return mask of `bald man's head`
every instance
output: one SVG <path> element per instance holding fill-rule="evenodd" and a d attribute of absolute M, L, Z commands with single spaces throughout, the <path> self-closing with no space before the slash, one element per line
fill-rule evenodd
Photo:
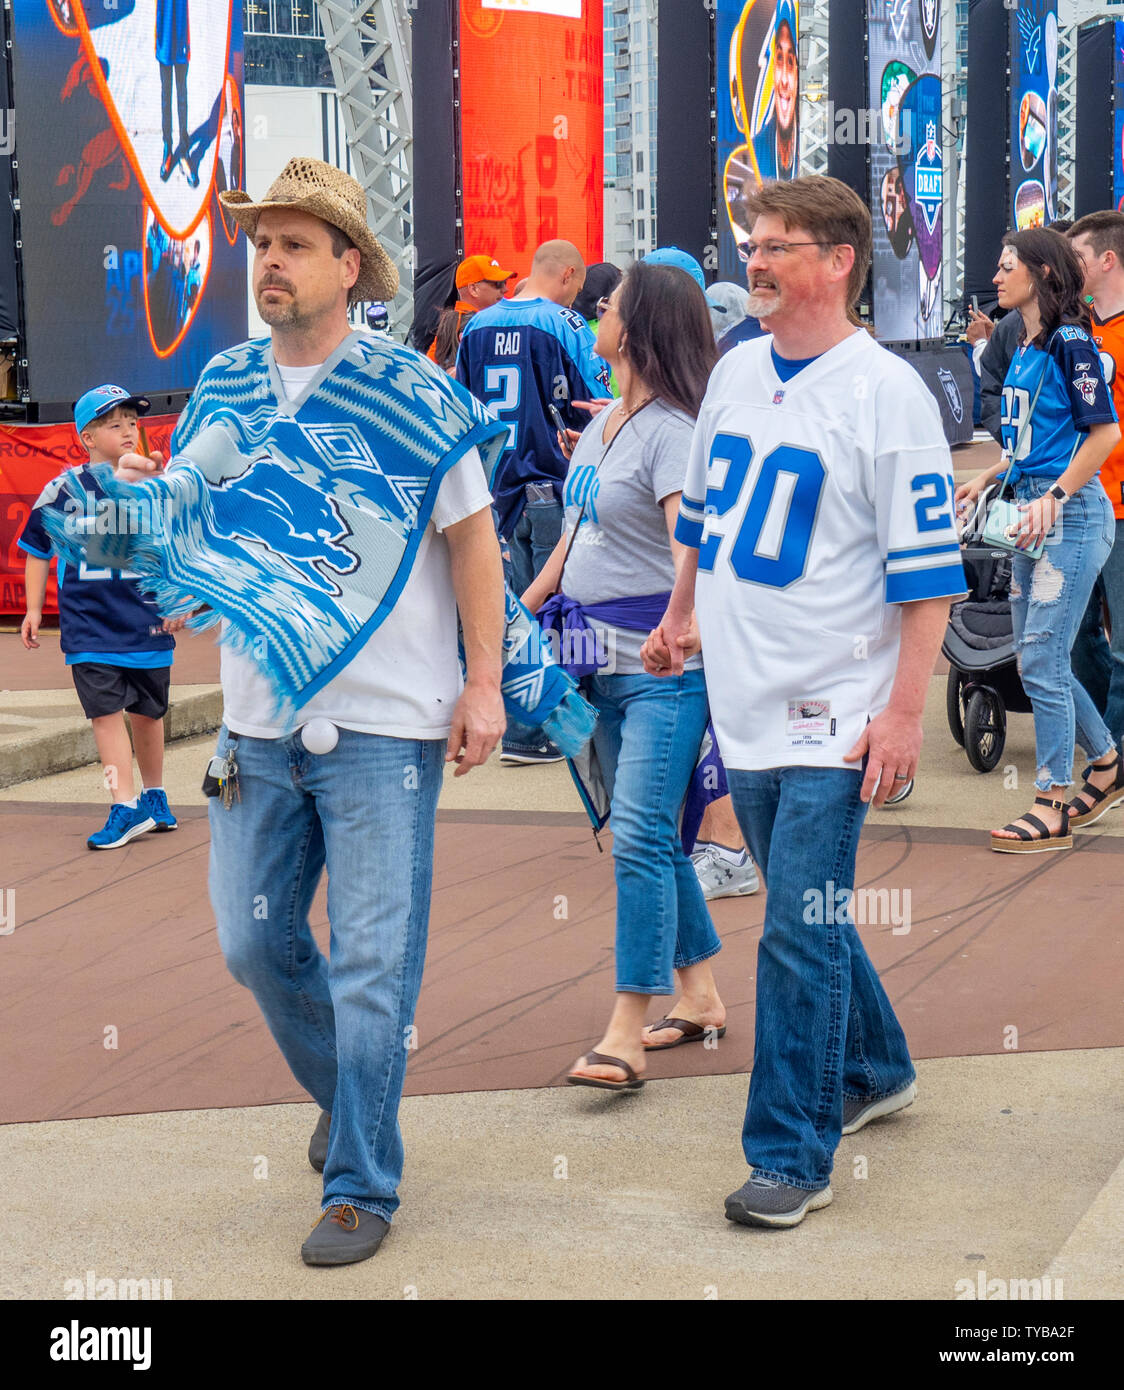
<path fill-rule="evenodd" d="M 584 285 L 586 270 L 582 255 L 574 244 L 564 240 L 551 240 L 540 245 L 534 254 L 530 276 L 519 298 L 545 298 L 569 308 Z"/>

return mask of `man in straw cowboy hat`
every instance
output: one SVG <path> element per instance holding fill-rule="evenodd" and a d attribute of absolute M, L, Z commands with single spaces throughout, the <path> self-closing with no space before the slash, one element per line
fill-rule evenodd
<path fill-rule="evenodd" d="M 399 284 L 394 266 L 366 225 L 366 198 L 357 181 L 323 162 L 292 159 L 259 203 L 240 190 L 221 193 L 222 203 L 254 243 L 254 299 L 272 337 L 236 346 L 209 362 L 173 437 L 170 487 L 199 469 L 207 478 L 207 549 L 198 562 L 165 545 L 161 571 L 179 591 L 205 600 L 226 619 L 222 665 L 225 717 L 214 770 L 223 792 L 211 800 L 211 891 L 221 947 L 234 978 L 251 989 L 295 1077 L 322 1108 L 308 1160 L 325 1175 L 322 1216 L 301 1249 L 306 1264 L 347 1264 L 373 1256 L 397 1207 L 403 1152 L 397 1117 L 425 951 L 436 805 L 446 759 L 458 762 L 457 776 L 484 762 L 502 733 L 501 660 L 505 610 L 503 579 L 484 468 L 498 456 L 507 431 L 421 355 L 387 338 L 349 329 L 348 302 L 393 299 Z M 329 874 L 330 964 L 314 942 L 307 917 L 324 866 Z M 116 478 L 133 482 L 151 475 L 153 463 L 131 456 Z M 456 643 L 459 608 L 467 673 L 463 688 Z M 334 644 L 333 631 L 351 621 L 355 640 Z M 271 567 L 263 581 L 256 568 L 264 554 Z M 309 647 L 318 655 L 299 676 Z"/>

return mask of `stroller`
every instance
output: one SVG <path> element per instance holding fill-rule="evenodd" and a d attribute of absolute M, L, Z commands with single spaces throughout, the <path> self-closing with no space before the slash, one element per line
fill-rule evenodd
<path fill-rule="evenodd" d="M 1011 557 L 1007 551 L 998 550 L 981 540 L 987 505 L 997 488 L 994 484 L 982 492 L 975 511 L 961 533 L 961 555 L 969 587 L 969 598 L 953 605 L 941 651 L 950 664 L 946 694 L 946 712 L 952 737 L 964 748 L 971 766 L 981 773 L 993 770 L 1001 759 L 1005 743 L 1007 710 L 1028 714 L 1032 708 L 1018 675 L 1010 605 Z"/>

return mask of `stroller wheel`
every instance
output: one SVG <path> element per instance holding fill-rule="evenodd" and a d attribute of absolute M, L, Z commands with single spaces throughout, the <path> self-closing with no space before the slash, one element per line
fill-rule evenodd
<path fill-rule="evenodd" d="M 946 710 L 949 727 L 953 738 L 958 745 L 963 747 L 965 742 L 964 717 L 966 703 L 963 696 L 964 677 L 961 671 L 954 666 L 949 669 L 946 691 Z"/>
<path fill-rule="evenodd" d="M 1005 709 L 998 695 L 987 687 L 978 687 L 970 694 L 964 720 L 964 745 L 970 764 L 981 773 L 993 770 L 1001 758 L 1005 744 Z"/>

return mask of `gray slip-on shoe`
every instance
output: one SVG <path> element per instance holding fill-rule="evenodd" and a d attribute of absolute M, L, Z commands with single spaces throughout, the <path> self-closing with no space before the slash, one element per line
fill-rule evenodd
<path fill-rule="evenodd" d="M 799 1224 L 808 1212 L 824 1207 L 833 1200 L 830 1186 L 815 1190 L 809 1190 L 782 1183 L 754 1173 L 739 1190 L 725 1199 L 725 1214 L 727 1219 L 741 1224 L 777 1228 L 787 1228 Z"/>
<path fill-rule="evenodd" d="M 843 1104 L 843 1120 L 842 1135 L 849 1135 L 859 1130 L 872 1120 L 894 1113 L 911 1105 L 916 1097 L 916 1084 L 912 1082 L 904 1088 L 888 1096 L 877 1099 L 855 1099 L 844 1097 Z"/>
<path fill-rule="evenodd" d="M 366 1260 L 375 1254 L 389 1229 L 389 1222 L 375 1214 L 348 1204 L 337 1204 L 326 1209 L 301 1248 L 302 1259 L 306 1265 L 329 1266 L 348 1264 Z"/>
<path fill-rule="evenodd" d="M 328 1149 L 331 1121 L 331 1116 L 329 1112 L 321 1111 L 316 1127 L 311 1137 L 308 1149 L 308 1160 L 312 1168 L 319 1173 L 323 1173 Z"/>

